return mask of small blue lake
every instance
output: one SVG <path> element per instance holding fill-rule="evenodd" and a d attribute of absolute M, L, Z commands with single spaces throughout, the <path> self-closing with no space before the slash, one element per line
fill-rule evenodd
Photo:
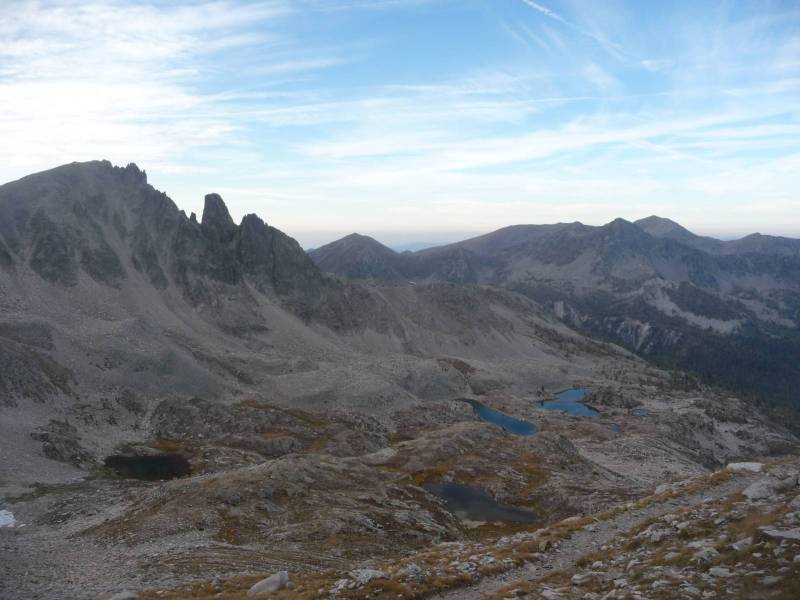
<path fill-rule="evenodd" d="M 444 500 L 447 510 L 459 519 L 489 522 L 498 522 L 531 523 L 537 520 L 537 516 L 534 512 L 499 503 L 488 493 L 482 489 L 470 486 L 448 482 L 425 483 L 424 489 L 430 493 Z"/>
<path fill-rule="evenodd" d="M 529 435 L 534 434 L 537 430 L 536 424 L 520 419 L 515 418 L 497 410 L 490 408 L 475 400 L 464 398 L 458 399 L 469 404 L 470 404 L 477 415 L 480 419 L 498 426 L 511 433 L 518 435 Z"/>
<path fill-rule="evenodd" d="M 600 412 L 586 405 L 581 402 L 584 397 L 592 391 L 588 388 L 573 388 L 557 393 L 555 400 L 551 400 L 541 401 L 536 403 L 539 407 L 548 410 L 555 410 L 565 412 L 576 416 L 589 417 L 593 417 L 600 416 Z"/>

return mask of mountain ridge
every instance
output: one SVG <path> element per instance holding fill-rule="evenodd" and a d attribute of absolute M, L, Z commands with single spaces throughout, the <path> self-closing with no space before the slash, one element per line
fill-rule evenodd
<path fill-rule="evenodd" d="M 599 227 L 573 223 L 510 226 L 464 241 L 405 255 L 402 262 L 392 263 L 405 279 L 417 281 L 448 281 L 459 284 L 486 285 L 515 290 L 546 306 L 576 330 L 619 344 L 662 365 L 689 369 L 716 383 L 797 408 L 800 403 L 791 390 L 800 383 L 800 372 L 793 363 L 800 349 L 800 239 L 753 234 L 739 240 L 725 241 L 695 235 L 672 220 L 654 216 L 633 223 L 619 218 Z M 756 369 L 745 369 L 743 356 L 753 358 Z M 330 260 L 324 269 L 346 277 Z M 716 358 L 720 355 L 730 358 L 728 368 Z M 345 249 L 336 249 L 342 260 L 349 260 Z M 366 275 L 379 277 L 380 265 Z"/>

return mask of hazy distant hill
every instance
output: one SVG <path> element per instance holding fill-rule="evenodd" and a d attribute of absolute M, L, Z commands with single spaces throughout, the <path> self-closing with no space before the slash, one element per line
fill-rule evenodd
<path fill-rule="evenodd" d="M 321 270 L 334 273 L 355 279 L 376 278 L 388 280 L 404 280 L 404 257 L 371 237 L 354 233 L 339 240 L 308 252 L 311 257 Z"/>

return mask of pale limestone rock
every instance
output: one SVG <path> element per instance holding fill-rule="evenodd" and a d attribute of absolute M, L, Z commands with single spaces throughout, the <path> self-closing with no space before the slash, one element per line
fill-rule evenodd
<path fill-rule="evenodd" d="M 731 471 L 759 473 L 764 470 L 764 464 L 759 462 L 738 462 L 728 464 L 726 468 Z"/>
<path fill-rule="evenodd" d="M 288 571 L 278 571 L 272 575 L 256 583 L 248 590 L 247 595 L 251 597 L 255 597 L 270 594 L 286 587 L 289 582 Z"/>
<path fill-rule="evenodd" d="M 350 576 L 354 578 L 358 585 L 364 585 L 375 579 L 387 578 L 387 574 L 383 571 L 366 568 L 364 569 L 357 569 L 350 572 Z"/>
<path fill-rule="evenodd" d="M 786 529 L 760 528 L 761 532 L 768 537 L 781 539 L 796 540 L 800 541 L 800 528 Z"/>

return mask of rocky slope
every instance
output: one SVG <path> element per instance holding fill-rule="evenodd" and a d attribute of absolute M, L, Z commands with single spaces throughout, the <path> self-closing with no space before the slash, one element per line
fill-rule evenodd
<path fill-rule="evenodd" d="M 345 569 L 333 567 L 319 574 L 294 572 L 289 589 L 278 589 L 271 598 L 424 598 L 468 600 L 526 598 L 552 600 L 575 598 L 705 598 L 732 597 L 789 599 L 796 597 L 800 572 L 800 463 L 794 457 L 768 463 L 734 463 L 712 474 L 660 486 L 654 494 L 598 512 L 572 516 L 532 532 L 508 533 L 489 541 L 469 540 L 441 543 L 391 562 L 370 561 Z M 145 592 L 141 598 L 243 598 L 257 578 L 238 578 L 176 589 Z"/>

